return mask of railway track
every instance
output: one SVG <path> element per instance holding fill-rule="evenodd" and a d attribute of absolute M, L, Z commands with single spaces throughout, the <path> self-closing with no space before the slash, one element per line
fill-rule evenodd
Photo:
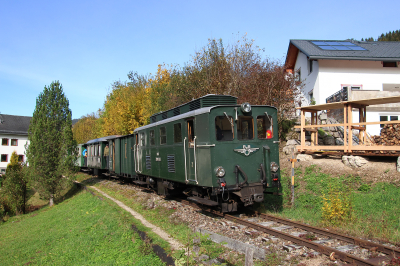
<path fill-rule="evenodd" d="M 174 198 L 183 204 L 194 207 L 204 212 L 227 220 L 240 225 L 289 241 L 298 245 L 307 247 L 327 256 L 334 260 L 338 259 L 354 265 L 378 265 L 387 264 L 391 259 L 400 257 L 400 250 L 395 248 L 383 245 L 366 240 L 361 239 L 330 231 L 305 224 L 274 216 L 251 211 L 249 211 L 251 216 L 255 216 L 257 218 L 248 219 L 237 217 L 239 216 L 219 212 L 211 208 L 182 199 Z M 355 249 L 367 249 L 370 256 L 372 253 L 379 256 L 364 259 L 353 254 Z M 311 233 L 316 234 L 315 236 L 318 240 L 304 238 Z M 150 190 L 138 185 L 132 185 L 148 192 Z M 296 248 L 296 245 L 289 245 L 289 248 Z M 284 232 L 289 230 L 295 230 L 298 232 Z M 332 247 L 333 243 L 337 247 Z M 348 242 L 348 245 L 343 244 Z"/>
<path fill-rule="evenodd" d="M 192 206 L 196 205 L 203 211 L 216 216 L 223 218 L 227 220 L 270 235 L 284 239 L 300 246 L 304 246 L 326 255 L 335 260 L 339 259 L 345 262 L 355 265 L 381 265 L 390 261 L 391 259 L 400 257 L 400 250 L 365 240 L 330 231 L 290 220 L 256 212 L 252 212 L 263 222 L 255 222 L 253 218 L 251 220 L 238 217 L 234 215 L 224 213 L 205 207 L 201 207 L 194 203 L 184 200 L 180 200 L 181 203 Z M 371 258 L 366 260 L 351 254 L 345 251 L 351 251 L 358 248 L 362 248 L 367 249 L 373 252 L 380 252 L 386 255 Z M 323 236 L 328 237 L 328 239 L 313 241 L 300 237 L 306 235 L 310 232 Z M 349 243 L 351 245 L 341 245 L 335 248 L 327 245 L 335 241 L 340 243 L 343 242 Z M 301 233 L 297 232 L 287 233 L 283 231 L 293 228 L 304 230 Z M 296 248 L 296 246 L 289 246 L 289 248 Z"/>

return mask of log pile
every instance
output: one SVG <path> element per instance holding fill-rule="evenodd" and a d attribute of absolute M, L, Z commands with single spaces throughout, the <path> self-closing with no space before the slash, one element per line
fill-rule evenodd
<path fill-rule="evenodd" d="M 380 136 L 376 135 L 372 137 L 373 141 L 378 145 L 390 146 L 399 145 L 400 143 L 400 124 L 385 124 L 385 125 L 381 130 Z"/>

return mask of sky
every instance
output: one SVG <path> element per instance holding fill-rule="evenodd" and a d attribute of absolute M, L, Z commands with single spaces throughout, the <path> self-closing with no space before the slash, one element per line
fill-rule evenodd
<path fill-rule="evenodd" d="M 284 62 L 290 39 L 341 40 L 352 38 L 359 40 L 368 37 L 377 38 L 380 34 L 399 29 L 399 17 L 400 1 L 393 0 L 333 1 L 251 1 L 222 0 L 182 1 L 133 1 L 73 0 L 43 1 L 0 0 L 0 113 L 12 115 L 32 116 L 36 103 L 36 99 L 46 86 L 50 85 L 52 81 L 59 80 L 68 99 L 73 118 L 79 118 L 102 108 L 107 95 L 111 90 L 111 85 L 116 81 L 128 81 L 127 74 L 131 71 L 144 75 L 156 72 L 159 64 L 183 65 L 190 60 L 192 55 L 206 45 L 209 38 L 222 39 L 225 44 L 233 43 L 246 33 L 249 40 L 254 39 L 255 44 L 264 50 L 263 57 Z"/>

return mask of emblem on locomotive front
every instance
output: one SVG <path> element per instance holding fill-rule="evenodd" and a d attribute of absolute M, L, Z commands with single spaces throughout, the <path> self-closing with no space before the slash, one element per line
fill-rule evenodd
<path fill-rule="evenodd" d="M 258 148 L 251 147 L 251 145 L 244 145 L 241 147 L 239 147 L 233 150 L 239 153 L 241 153 L 245 155 L 245 156 L 249 156 L 251 153 L 255 152 L 260 149 Z"/>

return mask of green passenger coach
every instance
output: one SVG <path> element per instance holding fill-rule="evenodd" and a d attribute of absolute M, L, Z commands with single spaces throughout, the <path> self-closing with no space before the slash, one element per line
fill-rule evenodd
<path fill-rule="evenodd" d="M 132 168 L 122 162 L 121 167 L 127 169 L 124 171 L 137 174 L 132 176 L 137 184 L 145 184 L 157 190 L 159 194 L 184 193 L 191 200 L 208 206 L 219 206 L 223 212 L 236 211 L 239 203 L 247 206 L 264 200 L 264 194 L 271 188 L 280 188 L 279 147 L 277 120 L 277 108 L 269 106 L 251 106 L 248 102 L 238 105 L 236 97 L 219 95 L 207 95 L 181 106 L 153 115 L 150 124 L 136 129 L 131 137 L 121 147 L 131 147 L 132 155 L 128 150 L 121 156 L 131 161 Z"/>

